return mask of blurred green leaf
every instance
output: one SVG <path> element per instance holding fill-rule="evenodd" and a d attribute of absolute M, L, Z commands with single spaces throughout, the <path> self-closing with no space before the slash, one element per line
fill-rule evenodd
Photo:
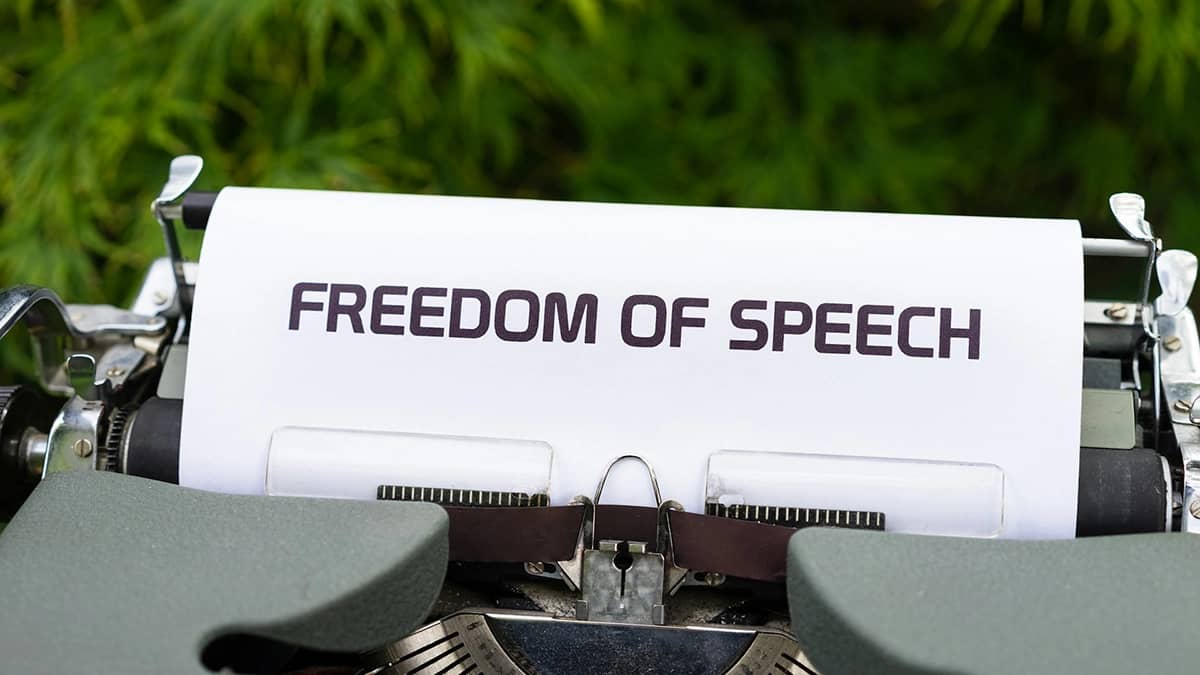
<path fill-rule="evenodd" d="M 129 302 L 146 264 L 163 250 L 147 207 L 173 154 L 196 152 L 208 161 L 201 188 L 230 184 L 694 204 L 1080 218 L 1098 236 L 1118 233 L 1105 210 L 1107 193 L 1133 189 L 1146 194 L 1151 219 L 1172 246 L 1200 248 L 1200 109 L 1200 0 L 937 1 L 797 3 L 774 0 L 753 3 L 609 1 L 323 0 L 21 0 L 0 5 L 0 286 L 21 282 L 51 286 L 69 301 Z M 29 364 L 8 345 L 0 345 L 0 378 Z M 199 243 L 193 236 L 184 245 L 195 256 Z"/>

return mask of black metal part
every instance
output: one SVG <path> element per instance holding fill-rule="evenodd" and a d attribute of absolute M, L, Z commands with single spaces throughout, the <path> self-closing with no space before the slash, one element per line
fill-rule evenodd
<path fill-rule="evenodd" d="M 1145 334 L 1143 327 L 1139 324 L 1115 324 L 1111 325 L 1091 324 L 1084 324 L 1084 350 L 1087 357 L 1102 357 L 1123 358 L 1137 350 L 1144 340 Z"/>
<path fill-rule="evenodd" d="M 549 506 L 549 495 L 542 493 L 532 495 L 522 492 L 513 492 L 427 487 L 385 485 L 377 486 L 377 500 L 412 501 L 434 503 L 445 506 L 512 507 Z"/>
<path fill-rule="evenodd" d="M 47 433 L 52 423 L 58 407 L 55 400 L 39 391 L 26 386 L 16 385 L 0 387 L 0 523 L 8 521 L 29 495 L 35 482 L 30 476 L 31 471 L 22 455 L 21 442 L 24 435 L 31 431 Z"/>
<path fill-rule="evenodd" d="M 129 408 L 118 407 L 112 409 L 108 416 L 106 430 L 101 440 L 100 449 L 98 457 L 97 468 L 103 471 L 120 471 L 120 449 L 126 434 L 131 413 Z"/>
<path fill-rule="evenodd" d="M 811 508 L 737 504 L 727 505 L 716 502 L 707 502 L 705 508 L 705 514 L 712 516 L 757 522 L 796 528 L 816 526 L 876 530 L 885 530 L 886 518 L 883 512 L 837 509 Z"/>
<path fill-rule="evenodd" d="M 54 400 L 34 389 L 21 385 L 0 387 L 0 476 L 19 476 L 24 474 L 24 458 L 20 457 L 19 447 L 23 435 L 31 428 L 44 433 L 48 432 L 57 412 Z"/>
<path fill-rule="evenodd" d="M 171 483 L 179 483 L 179 458 L 182 400 L 152 397 L 146 400 L 128 422 L 127 440 L 125 444 L 124 471 L 129 474 Z"/>
<path fill-rule="evenodd" d="M 1122 381 L 1122 359 L 1113 358 L 1085 357 L 1083 365 L 1083 387 L 1098 389 L 1120 389 Z"/>
<path fill-rule="evenodd" d="M 601 623 L 511 620 L 491 615 L 486 621 L 497 641 L 512 659 L 527 673 L 547 673 L 604 674 L 626 672 L 706 675 L 726 672 L 753 641 L 753 634 L 729 631 L 696 631 L 687 629 Z"/>
<path fill-rule="evenodd" d="M 181 203 L 182 210 L 181 215 L 181 220 L 185 228 L 191 230 L 202 230 L 206 229 L 211 212 L 219 193 L 202 191 L 189 191 L 184 196 Z"/>
<path fill-rule="evenodd" d="M 1077 514 L 1077 537 L 1156 532 L 1165 531 L 1168 489 L 1165 480 L 1161 456 L 1153 450 L 1142 448 L 1123 450 L 1082 448 L 1080 456 L 1079 488 Z"/>

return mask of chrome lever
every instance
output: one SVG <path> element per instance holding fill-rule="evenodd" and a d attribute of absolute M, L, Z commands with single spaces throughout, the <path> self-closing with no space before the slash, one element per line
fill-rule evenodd
<path fill-rule="evenodd" d="M 181 313 L 179 337 L 185 335 L 190 325 L 192 297 L 191 288 L 187 285 L 184 267 L 184 260 L 173 221 L 181 217 L 181 212 L 173 203 L 180 199 L 195 182 L 203 168 L 203 159 L 195 155 L 182 155 L 174 158 L 170 164 L 168 178 L 159 194 L 152 203 L 152 210 L 163 231 L 164 241 L 172 266 Z"/>

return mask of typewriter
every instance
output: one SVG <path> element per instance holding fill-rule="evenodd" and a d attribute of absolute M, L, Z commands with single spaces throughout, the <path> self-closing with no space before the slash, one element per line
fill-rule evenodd
<path fill-rule="evenodd" d="M 1188 571 L 1200 557 L 1200 439 L 1200 338 L 1188 301 L 1197 275 L 1197 258 L 1186 251 L 1162 250 L 1138 194 L 1114 194 L 1109 204 L 1125 238 L 1082 240 L 1087 267 L 1127 259 L 1141 289 L 1137 298 L 1085 300 L 1076 540 L 1002 541 L 890 534 L 887 512 L 707 501 L 703 513 L 689 512 L 660 491 L 652 462 L 637 454 L 616 455 L 590 494 L 552 506 L 545 494 L 379 483 L 374 501 L 223 495 L 179 487 L 179 449 L 191 312 L 198 280 L 196 263 L 183 260 L 176 227 L 204 230 L 219 196 L 192 188 L 203 164 L 186 155 L 171 162 L 168 180 L 151 207 L 163 231 L 167 255 L 153 262 L 131 307 L 68 304 L 51 289 L 20 285 L 0 291 L 0 339 L 32 338 L 39 382 L 0 387 L 0 486 L 7 527 L 0 531 L 0 671 L 13 672 L 577 673 L 1102 672 L 1150 672 L 1196 665 L 1200 594 Z M 645 473 L 657 506 L 610 504 L 603 497 L 610 470 L 625 464 Z"/>

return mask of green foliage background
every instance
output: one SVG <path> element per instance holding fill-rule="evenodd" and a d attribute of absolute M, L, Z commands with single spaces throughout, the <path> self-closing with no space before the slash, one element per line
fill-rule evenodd
<path fill-rule="evenodd" d="M 147 210 L 172 154 L 199 153 L 208 161 L 202 188 L 232 184 L 694 204 L 1080 218 L 1092 234 L 1116 235 L 1105 201 L 1113 190 L 1138 190 L 1147 196 L 1149 217 L 1172 247 L 1200 248 L 1200 1 L 1194 0 L 1004 0 L 805 3 L 779 0 L 738 3 L 723 1 L 244 0 L 0 0 L 0 286 L 21 282 L 48 285 L 69 301 L 128 302 L 147 262 L 162 253 L 161 237 Z M 18 359 L 7 347 L 0 362 Z"/>

